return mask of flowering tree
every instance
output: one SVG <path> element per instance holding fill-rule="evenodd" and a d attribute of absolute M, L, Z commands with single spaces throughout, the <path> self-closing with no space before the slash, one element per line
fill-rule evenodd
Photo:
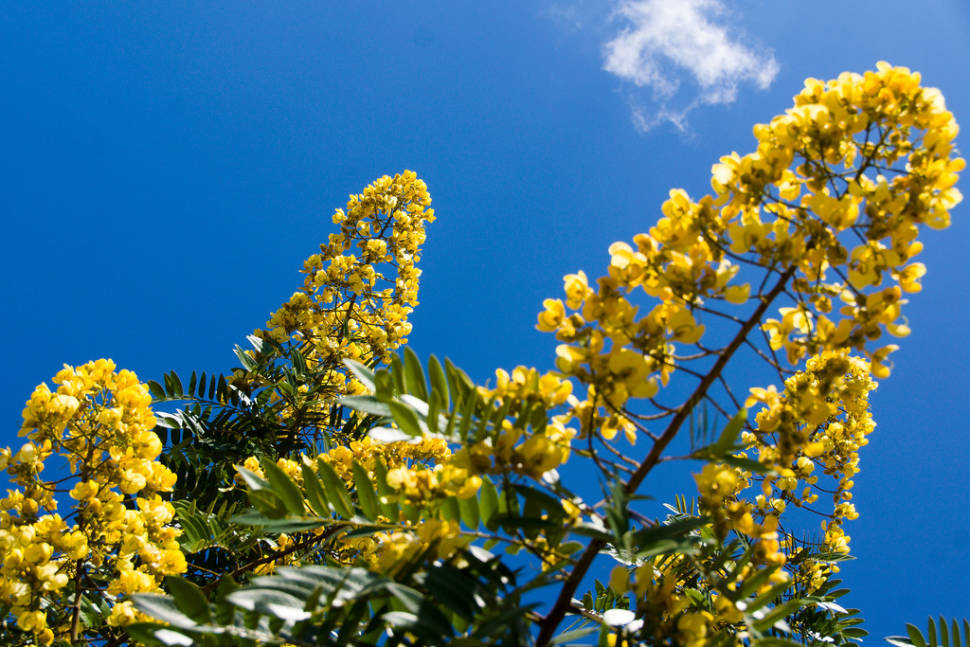
<path fill-rule="evenodd" d="M 418 292 L 420 245 L 434 216 L 426 186 L 411 171 L 378 179 L 334 214 L 335 233 L 303 264 L 304 283 L 236 353 L 241 366 L 228 375 L 175 375 L 144 384 L 106 359 L 65 370 L 35 390 L 24 412 L 24 447 L 0 455 L 14 488 L 0 504 L 0 596 L 3 644 L 336 645 L 546 645 L 596 641 L 602 645 L 734 645 L 849 644 L 865 635 L 856 612 L 839 606 L 838 563 L 848 557 L 853 478 L 872 423 L 867 394 L 891 371 L 883 333 L 904 338 L 903 294 L 920 290 L 920 229 L 944 229 L 961 194 L 953 187 L 965 163 L 953 155 L 957 126 L 937 90 L 920 86 L 919 75 L 881 63 L 875 71 L 824 82 L 810 78 L 787 113 L 755 128 L 756 152 L 724 157 L 712 168 L 712 194 L 696 200 L 675 189 L 650 231 L 610 246 L 607 274 L 592 283 L 583 271 L 565 276 L 565 298 L 546 300 L 537 325 L 557 338 L 555 370 L 498 369 L 494 385 L 478 386 L 448 360 L 421 360 L 405 345 Z M 679 496 L 648 489 L 648 477 L 659 462 L 689 460 L 698 492 Z M 730 384 L 724 371 L 734 361 L 764 365 L 764 383 Z M 64 458 L 59 478 L 41 478 L 47 460 Z M 817 538 L 804 534 L 810 512 L 824 518 Z M 677 435 L 691 439 L 686 455 L 671 453 Z M 663 511 L 645 499 L 646 493 L 670 502 Z"/>

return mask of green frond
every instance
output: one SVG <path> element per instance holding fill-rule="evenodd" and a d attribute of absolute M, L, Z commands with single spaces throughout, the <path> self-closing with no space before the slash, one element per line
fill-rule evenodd
<path fill-rule="evenodd" d="M 898 647 L 970 647 L 970 621 L 963 619 L 959 623 L 956 618 L 951 619 L 949 626 L 944 616 L 938 618 L 928 617 L 927 631 L 925 635 L 913 624 L 906 624 L 907 636 L 886 636 L 885 641 Z"/>

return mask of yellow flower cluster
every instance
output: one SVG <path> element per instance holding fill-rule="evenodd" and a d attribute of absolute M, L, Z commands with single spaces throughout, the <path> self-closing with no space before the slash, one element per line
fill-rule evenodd
<path fill-rule="evenodd" d="M 750 485 L 749 474 L 735 467 L 718 463 L 708 463 L 695 477 L 700 497 L 700 509 L 712 518 L 715 533 L 722 538 L 732 531 L 747 537 L 755 547 L 753 563 L 770 566 L 781 566 L 786 560 L 779 537 L 778 528 L 778 515 L 774 512 L 756 508 L 751 502 L 741 499 L 740 495 Z M 756 515 L 761 517 L 760 523 L 755 521 Z"/>
<path fill-rule="evenodd" d="M 804 550 L 791 536 L 780 536 L 779 520 L 789 504 L 801 507 L 813 504 L 821 492 L 816 466 L 835 483 L 823 491 L 832 492 L 832 512 L 815 511 L 827 516 L 822 525 L 824 553 L 847 554 L 849 537 L 844 534 L 843 522 L 858 516 L 851 502 L 854 475 L 858 472 L 859 452 L 874 427 L 868 404 L 868 394 L 876 386 L 870 375 L 868 362 L 843 352 L 828 351 L 809 359 L 805 369 L 786 380 L 783 394 L 772 388 L 752 388 L 746 406 L 762 405 L 755 418 L 755 433 L 743 432 L 743 442 L 756 459 L 772 472 L 761 478 L 760 493 L 750 497 L 744 496 L 753 479 L 750 473 L 730 465 L 709 462 L 695 478 L 698 486 L 701 510 L 711 518 L 716 535 L 723 538 L 731 531 L 747 537 L 755 546 L 754 558 L 742 577 L 749 577 L 757 566 L 773 567 L 785 565 Z M 836 565 L 800 558 L 792 568 L 797 582 L 812 590 L 823 582 L 827 574 L 839 571 Z"/>
<path fill-rule="evenodd" d="M 694 201 L 683 190 L 672 190 L 656 226 L 626 242 L 611 245 L 609 272 L 592 286 L 583 272 L 565 276 L 565 299 L 547 299 L 538 318 L 538 330 L 554 332 L 562 344 L 557 350 L 559 371 L 587 385 L 587 399 L 573 406 L 583 430 L 620 428 L 633 438 L 632 427 L 610 419 L 632 398 L 652 398 L 678 366 L 704 361 L 719 349 L 706 346 L 678 356 L 678 345 L 697 345 L 706 333 L 698 313 L 713 310 L 741 323 L 746 316 L 716 309 L 738 307 L 759 319 L 774 300 L 790 300 L 762 324 L 772 352 L 783 349 L 792 365 L 821 352 L 852 348 L 865 355 L 876 378 L 889 375 L 887 356 L 896 346 L 871 347 L 884 331 L 896 336 L 909 334 L 902 318 L 903 293 L 917 291 L 925 268 L 912 260 L 923 247 L 917 239 L 919 225 L 941 228 L 949 225 L 949 210 L 962 199 L 954 185 L 965 162 L 953 156 L 957 126 L 937 89 L 921 87 L 919 74 L 880 62 L 877 70 L 862 75 L 846 73 L 826 83 L 810 78 L 792 108 L 768 123 L 755 126 L 756 152 L 725 157 L 711 169 L 713 194 Z M 742 281 L 739 268 L 747 264 L 766 268 L 757 283 Z M 634 297 L 638 288 L 659 302 L 644 311 Z"/>
<path fill-rule="evenodd" d="M 176 476 L 156 460 L 163 446 L 153 430 L 155 424 L 149 391 L 130 370 L 115 371 L 114 362 L 102 359 L 74 368 L 66 366 L 54 378 L 55 392 L 43 383 L 36 388 L 24 409 L 21 433 L 28 441 L 14 454 L 8 448 L 0 452 L 0 465 L 17 489 L 8 490 L 8 496 L 0 500 L 0 550 L 4 556 L 0 571 L 0 603 L 17 618 L 19 628 L 34 633 L 39 644 L 49 644 L 58 636 L 75 640 L 80 634 L 79 605 L 68 605 L 68 596 L 104 588 L 109 603 L 129 593 L 158 591 L 161 577 L 186 571 L 186 561 L 177 541 L 180 531 L 171 524 L 175 509 L 159 495 L 173 488 Z M 40 477 L 46 460 L 56 454 L 67 460 L 67 475 L 49 482 Z M 114 605 L 108 624 L 125 624 L 135 619 L 135 612 L 126 601 Z M 57 493 L 67 493 L 75 503 L 67 519 L 58 513 Z"/>
<path fill-rule="evenodd" d="M 451 451 L 445 441 L 439 437 L 425 436 L 410 442 L 403 441 L 387 443 L 375 442 L 371 437 L 365 437 L 359 440 L 351 441 L 347 446 L 339 446 L 319 456 L 317 460 L 323 460 L 331 464 L 337 473 L 348 483 L 352 483 L 352 465 L 354 461 L 358 462 L 370 475 L 374 474 L 376 461 L 380 458 L 389 469 L 405 466 L 417 467 L 421 463 L 446 461 L 451 455 Z"/>
<path fill-rule="evenodd" d="M 388 573 L 404 557 L 418 554 L 435 542 L 438 558 L 448 558 L 460 544 L 468 542 L 460 538 L 460 528 L 457 523 L 435 518 L 440 512 L 439 505 L 443 499 L 454 497 L 461 499 L 475 496 L 481 485 L 481 478 L 455 463 L 455 456 L 441 438 L 427 436 L 410 442 L 377 443 L 368 437 L 339 446 L 318 456 L 316 460 L 330 465 L 351 491 L 356 491 L 353 468 L 355 462 L 364 469 L 372 483 L 378 479 L 377 465 L 380 461 L 386 470 L 386 485 L 396 494 L 383 497 L 383 503 L 401 503 L 415 507 L 426 517 L 415 523 L 404 518 L 392 519 L 381 517 L 380 524 L 396 526 L 400 529 L 393 532 L 377 532 L 372 536 L 347 537 L 339 533 L 334 535 L 329 549 L 334 556 L 345 563 L 363 562 L 373 569 Z M 304 481 L 300 462 L 280 457 L 275 463 L 302 488 Z M 257 458 L 249 457 L 242 466 L 262 477 L 264 473 Z M 309 465 L 314 464 L 311 459 L 301 455 L 300 460 Z"/>
<path fill-rule="evenodd" d="M 686 592 L 688 585 L 683 576 L 687 558 L 681 555 L 654 557 L 637 566 L 631 574 L 627 567 L 618 565 L 611 572 L 609 586 L 617 594 L 633 593 L 636 615 L 643 624 L 643 633 L 653 636 L 658 644 L 665 643 L 665 639 L 672 639 L 674 644 L 695 647 L 706 645 L 708 637 L 725 625 L 732 625 L 742 620 L 742 613 L 727 597 L 711 592 L 713 603 L 710 611 L 696 606 L 696 602 Z"/>
<path fill-rule="evenodd" d="M 828 520 L 823 522 L 824 544 L 828 552 L 848 554 L 850 538 L 844 534 L 843 521 L 858 518 L 852 499 L 853 478 L 859 471 L 859 449 L 868 443 L 868 436 L 875 428 L 868 402 L 868 394 L 877 387 L 870 375 L 869 363 L 860 358 L 850 356 L 847 351 L 829 352 L 809 359 L 805 369 L 786 380 L 784 393 L 780 394 L 772 389 L 753 389 L 748 403 L 765 405 L 756 416 L 757 427 L 754 434 L 746 433 L 744 439 L 747 445 L 758 452 L 759 462 L 772 467 L 777 476 L 765 477 L 757 503 L 760 510 L 784 511 L 787 502 L 802 507 L 818 500 L 819 476 L 814 473 L 817 467 L 834 482 L 830 489 L 833 507 Z M 822 573 L 816 569 L 813 578 L 818 583 Z"/>
<path fill-rule="evenodd" d="M 369 565 L 373 570 L 383 573 L 392 574 L 405 564 L 412 562 L 415 557 L 425 553 L 433 547 L 433 558 L 446 560 L 452 557 L 458 549 L 470 543 L 472 537 L 463 534 L 458 522 L 433 519 L 423 521 L 412 530 L 404 530 L 388 533 L 380 533 L 375 537 L 378 543 L 377 550 Z"/>
<path fill-rule="evenodd" d="M 304 263 L 305 284 L 267 321 L 268 331 L 256 331 L 260 335 L 281 342 L 293 339 L 312 347 L 307 363 L 333 368 L 330 378 L 337 393 L 363 392 L 363 386 L 345 375 L 341 361 L 348 357 L 366 363 L 376 360 L 389 361 L 391 352 L 406 342 L 411 326 L 406 319 L 417 302 L 419 249 L 425 240 L 424 224 L 435 219 L 426 185 L 411 170 L 392 176 L 383 176 L 356 195 L 351 195 L 345 209 L 338 209 L 333 216 L 334 223 L 340 225 L 340 234 L 330 234 L 328 243 L 320 246 L 320 253 L 310 256 Z"/>
<path fill-rule="evenodd" d="M 503 419 L 495 435 L 468 445 L 455 452 L 454 463 L 463 467 L 474 473 L 505 474 L 521 474 L 537 480 L 549 471 L 557 468 L 568 460 L 571 450 L 571 441 L 576 435 L 576 430 L 565 427 L 560 416 L 555 416 L 543 430 L 528 433 L 508 419 Z"/>
<path fill-rule="evenodd" d="M 536 369 L 518 366 L 510 374 L 502 369 L 496 369 L 496 384 L 494 388 L 479 387 L 480 395 L 507 414 L 489 437 L 468 444 L 457 452 L 455 461 L 475 473 L 503 474 L 516 473 L 539 479 L 547 472 L 565 463 L 570 456 L 572 439 L 576 436 L 576 431 L 565 426 L 569 415 L 558 415 L 542 419 L 548 423 L 537 430 L 527 431 L 529 414 L 534 411 L 547 412 L 568 402 L 574 404 L 577 400 L 571 395 L 573 383 L 552 372 L 540 374 Z"/>
<path fill-rule="evenodd" d="M 496 369 L 496 386 L 492 389 L 479 386 L 479 393 L 486 398 L 497 398 L 501 401 L 510 400 L 510 410 L 512 414 L 518 413 L 523 405 L 530 402 L 541 403 L 546 410 L 565 404 L 572 391 L 572 383 L 553 373 L 540 374 L 536 369 L 519 366 L 513 370 L 511 375 L 503 369 Z"/>
<path fill-rule="evenodd" d="M 355 460 L 365 469 L 372 480 L 376 478 L 375 464 L 380 459 L 387 468 L 386 484 L 400 494 L 402 502 L 431 509 L 434 503 L 449 497 L 467 498 L 476 494 L 481 484 L 481 478 L 473 475 L 466 469 L 455 464 L 454 456 L 444 440 L 436 437 L 426 436 L 420 439 L 379 444 L 368 437 L 358 441 L 353 441 L 347 446 L 339 446 L 317 458 L 329 463 L 353 490 L 352 464 Z"/>

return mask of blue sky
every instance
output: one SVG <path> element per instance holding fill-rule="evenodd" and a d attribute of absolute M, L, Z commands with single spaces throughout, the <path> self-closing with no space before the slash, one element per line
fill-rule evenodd
<path fill-rule="evenodd" d="M 970 125 L 970 8 L 957 0 L 915 6 L 910 2 L 628 1 L 563 0 L 558 2 L 282 3 L 8 3 L 0 16 L 0 65 L 5 79 L 0 114 L 4 135 L 0 205 L 7 240 L 1 262 L 6 360 L 0 404 L 7 425 L 0 444 L 15 444 L 21 409 L 32 388 L 61 367 L 105 356 L 149 379 L 169 370 L 224 369 L 233 364 L 232 350 L 300 283 L 299 264 L 330 231 L 329 213 L 375 177 L 410 167 L 427 180 L 439 219 L 430 228 L 412 344 L 420 354 L 447 355 L 481 381 L 498 366 L 551 366 L 555 341 L 533 329 L 542 299 L 560 294 L 562 275 L 583 268 L 593 277 L 604 273 L 608 245 L 650 228 L 671 186 L 698 196 L 707 191 L 710 167 L 721 155 L 753 148 L 751 126 L 786 109 L 806 76 L 830 78 L 844 70 L 865 71 L 881 59 L 920 70 L 926 84 L 941 88 L 958 120 Z M 925 234 L 926 287 L 907 307 L 913 333 L 894 356 L 897 369 L 873 397 L 878 430 L 864 451 L 854 499 L 862 517 L 848 528 L 857 560 L 842 570 L 874 637 L 896 632 L 931 613 L 970 615 L 970 558 L 968 414 L 970 331 L 967 204 L 956 208 L 950 230 Z M 659 481 L 651 495 L 670 496 Z"/>

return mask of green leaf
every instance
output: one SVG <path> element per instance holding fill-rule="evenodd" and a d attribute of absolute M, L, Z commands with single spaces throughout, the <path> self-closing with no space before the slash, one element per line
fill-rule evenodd
<path fill-rule="evenodd" d="M 442 408 L 441 401 L 441 395 L 433 390 L 427 403 L 428 407 L 425 417 L 430 432 L 435 433 L 439 432 L 440 422 L 440 412 Z"/>
<path fill-rule="evenodd" d="M 267 517 L 275 519 L 280 518 L 286 515 L 286 506 L 275 493 L 269 490 L 251 490 L 246 493 L 250 502 L 260 513 Z"/>
<path fill-rule="evenodd" d="M 358 396 L 345 396 L 338 399 L 339 404 L 348 408 L 374 415 L 387 418 L 391 417 L 391 410 L 387 403 L 380 400 L 376 397 L 372 395 L 360 395 Z"/>
<path fill-rule="evenodd" d="M 718 456 L 726 454 L 732 450 L 736 445 L 739 437 L 747 418 L 747 410 L 743 407 L 732 418 L 723 429 L 717 441 L 709 448 L 712 453 Z"/>
<path fill-rule="evenodd" d="M 301 379 L 306 377 L 308 373 L 308 368 L 306 363 L 306 359 L 301 352 L 299 347 L 294 346 L 291 350 L 290 357 L 297 375 Z"/>
<path fill-rule="evenodd" d="M 404 369 L 403 362 L 399 356 L 395 355 L 391 357 L 390 368 L 390 374 L 392 381 L 394 392 L 400 394 L 409 392 L 405 389 Z"/>
<path fill-rule="evenodd" d="M 907 623 L 906 627 L 909 638 L 915 647 L 927 647 L 926 641 L 920 631 L 915 625 Z"/>
<path fill-rule="evenodd" d="M 257 365 L 256 361 L 250 356 L 246 350 L 237 345 L 234 349 L 234 353 L 237 357 L 244 368 L 248 371 L 252 371 Z"/>
<path fill-rule="evenodd" d="M 492 396 L 487 403 L 483 403 L 483 411 L 479 420 L 477 430 L 476 428 L 474 438 L 476 442 L 484 438 L 488 428 L 489 422 L 496 409 L 495 404 L 497 398 L 496 396 Z"/>
<path fill-rule="evenodd" d="M 647 528 L 637 531 L 632 536 L 633 544 L 637 555 L 641 557 L 652 556 L 654 549 L 662 542 L 681 539 L 692 531 L 707 525 L 710 521 L 705 517 L 691 517 L 683 519 L 678 519 L 666 524 L 659 525 L 651 528 Z"/>
<path fill-rule="evenodd" d="M 483 600 L 470 595 L 477 583 L 474 578 L 448 564 L 442 564 L 435 567 L 429 568 L 424 575 L 423 584 L 431 594 L 431 598 L 453 610 L 462 618 L 469 621 L 473 619 L 477 611 L 481 610 Z"/>
<path fill-rule="evenodd" d="M 577 534 L 609 542 L 613 540 L 613 536 L 611 533 L 607 532 L 600 526 L 587 522 L 578 522 L 571 527 L 571 532 Z"/>
<path fill-rule="evenodd" d="M 461 520 L 469 529 L 474 530 L 478 528 L 480 523 L 479 504 L 477 497 L 472 496 L 467 498 L 458 500 Z"/>
<path fill-rule="evenodd" d="M 155 414 L 158 426 L 169 429 L 181 429 L 181 421 L 180 417 L 166 412 L 157 411 Z M 174 433 L 173 434 L 173 439 L 172 444 L 177 446 L 178 442 Z"/>
<path fill-rule="evenodd" d="M 201 624 L 208 623 L 212 620 L 208 602 L 205 595 L 198 586 L 186 579 L 178 576 L 170 575 L 165 578 L 166 589 L 170 592 L 177 608 L 193 620 Z"/>
<path fill-rule="evenodd" d="M 141 644 L 154 645 L 167 645 L 190 646 L 196 644 L 195 640 L 188 635 L 170 628 L 144 622 L 125 625 L 125 635 Z"/>
<path fill-rule="evenodd" d="M 808 603 L 804 600 L 800 599 L 794 599 L 777 606 L 760 618 L 753 625 L 756 630 L 761 631 L 766 631 L 774 626 L 778 621 L 783 620 L 803 606 Z"/>
<path fill-rule="evenodd" d="M 232 522 L 243 525 L 258 526 L 271 534 L 301 532 L 321 527 L 327 524 L 326 520 L 282 517 L 276 518 L 271 518 L 256 512 L 249 512 L 232 517 Z"/>
<path fill-rule="evenodd" d="M 566 555 L 571 555 L 583 549 L 585 546 L 582 542 L 574 541 L 568 541 L 560 544 L 557 548 L 558 553 Z"/>
<path fill-rule="evenodd" d="M 257 611 L 287 621 L 297 621 L 304 620 L 311 615 L 306 609 L 306 602 L 289 593 L 278 590 L 254 587 L 235 591 L 227 596 L 227 601 L 236 606 L 251 611 Z"/>
<path fill-rule="evenodd" d="M 166 395 L 165 390 L 157 381 L 153 380 L 148 380 L 147 383 L 150 393 L 155 400 L 162 400 L 166 399 Z"/>
<path fill-rule="evenodd" d="M 237 472 L 243 479 L 246 485 L 252 490 L 270 490 L 271 488 L 269 482 L 241 465 L 236 465 L 235 467 Z"/>
<path fill-rule="evenodd" d="M 428 401 L 428 393 L 425 376 L 420 362 L 415 352 L 409 347 L 405 347 L 404 352 L 404 368 L 405 392 L 415 395 L 424 401 Z"/>
<path fill-rule="evenodd" d="M 499 507 L 499 498 L 498 493 L 494 485 L 488 477 L 482 477 L 482 484 L 480 496 L 480 511 L 483 522 L 488 529 L 493 531 L 497 529 L 498 525 L 494 520 Z"/>
<path fill-rule="evenodd" d="M 355 360 L 348 358 L 344 358 L 343 362 L 350 370 L 357 379 L 371 392 L 375 392 L 375 375 L 373 371 L 363 364 Z"/>
<path fill-rule="evenodd" d="M 310 466 L 305 463 L 301 463 L 301 470 L 303 475 L 304 487 L 308 500 L 313 511 L 317 514 L 323 517 L 330 517 L 332 514 L 324 491 L 317 474 Z"/>
<path fill-rule="evenodd" d="M 412 437 L 419 437 L 423 435 L 420 425 L 419 419 L 415 411 L 408 406 L 396 400 L 392 400 L 387 403 L 394 419 L 402 431 Z"/>
<path fill-rule="evenodd" d="M 475 389 L 474 383 L 465 372 L 458 368 L 447 358 L 445 358 L 445 366 L 446 374 L 449 380 L 450 387 L 456 401 L 467 392 Z"/>
<path fill-rule="evenodd" d="M 420 625 L 417 615 L 411 613 L 400 611 L 392 611 L 387 613 L 383 614 L 382 618 L 391 628 L 409 630 Z"/>
<path fill-rule="evenodd" d="M 397 391 L 395 384 L 395 379 L 389 371 L 385 369 L 380 369 L 375 372 L 375 397 L 381 401 L 387 401 L 391 399 Z"/>
<path fill-rule="evenodd" d="M 361 509 L 364 515 L 368 520 L 372 521 L 376 519 L 378 515 L 378 503 L 375 491 L 366 470 L 355 460 L 352 466 L 354 485 L 358 496 L 358 500 Z"/>
<path fill-rule="evenodd" d="M 387 427 L 375 427 L 368 431 L 368 436 L 376 442 L 383 444 L 395 442 L 409 441 L 414 437 L 399 429 Z"/>
<path fill-rule="evenodd" d="M 463 443 L 467 442 L 470 428 L 474 415 L 475 408 L 478 402 L 478 395 L 474 390 L 470 390 L 465 393 L 461 402 L 461 407 L 458 436 Z"/>
<path fill-rule="evenodd" d="M 428 372 L 430 380 L 432 392 L 440 394 L 442 409 L 446 411 L 450 409 L 450 400 L 447 380 L 441 364 L 434 354 L 429 356 L 428 365 Z"/>
<path fill-rule="evenodd" d="M 400 511 L 406 520 L 416 524 L 420 518 L 420 509 L 416 506 L 404 503 L 400 503 Z"/>
<path fill-rule="evenodd" d="M 747 576 L 738 594 L 739 599 L 744 599 L 753 594 L 760 589 L 762 584 L 768 581 L 771 575 L 775 572 L 776 568 L 764 568 L 751 575 Z M 735 578 L 742 570 L 741 566 L 736 564 L 735 569 Z M 771 600 L 768 597 L 766 601 Z M 751 610 L 758 610 L 756 608 Z"/>
<path fill-rule="evenodd" d="M 261 465 L 268 479 L 273 491 L 281 500 L 285 506 L 288 513 L 301 517 L 305 511 L 302 493 L 297 484 L 275 463 L 267 457 L 262 457 Z"/>
<path fill-rule="evenodd" d="M 441 501 L 439 509 L 444 520 L 449 521 L 455 521 L 459 519 L 460 515 L 460 509 L 459 504 L 456 498 L 452 496 Z"/>
<path fill-rule="evenodd" d="M 350 497 L 341 478 L 330 464 L 321 460 L 317 460 L 317 468 L 322 480 L 327 499 L 334 508 L 338 515 L 349 520 L 354 516 L 353 505 Z"/>
<path fill-rule="evenodd" d="M 382 458 L 378 458 L 375 462 L 375 467 L 374 472 L 376 484 L 376 488 L 379 499 L 379 507 L 382 514 L 393 522 L 397 522 L 399 515 L 399 508 L 397 504 L 391 500 L 397 493 L 387 484 L 387 466 Z"/>
<path fill-rule="evenodd" d="M 192 630 L 200 628 L 198 624 L 178 609 L 171 597 L 164 595 L 141 593 L 139 594 L 131 594 L 131 599 L 135 607 L 140 611 L 156 619 L 178 628 Z"/>
<path fill-rule="evenodd" d="M 522 517 L 515 514 L 498 514 L 493 517 L 492 521 L 502 526 L 507 532 L 511 532 L 512 528 L 522 529 L 531 532 L 549 531 L 558 527 L 559 524 L 540 517 Z"/>
<path fill-rule="evenodd" d="M 423 598 L 418 591 L 397 583 L 391 582 L 386 585 L 386 589 L 394 596 L 396 600 L 400 601 L 406 610 L 416 615 L 420 620 L 418 625 L 410 627 L 411 631 L 432 641 L 439 642 L 441 638 L 453 635 L 454 631 L 452 624 L 442 612 Z"/>
<path fill-rule="evenodd" d="M 746 610 L 750 615 L 764 609 L 769 604 L 777 600 L 788 587 L 785 586 L 786 582 L 781 582 L 776 584 L 747 604 Z M 766 612 L 759 618 L 759 622 L 755 623 L 755 628 L 771 627 L 774 621 L 765 625 L 764 620 L 778 608 Z M 767 570 L 776 570 L 772 568 Z"/>
<path fill-rule="evenodd" d="M 913 643 L 906 637 L 900 636 L 888 636 L 883 639 L 888 643 L 897 647 L 912 647 Z"/>
<path fill-rule="evenodd" d="M 167 382 L 170 378 L 171 386 L 171 390 L 174 395 L 181 396 L 184 394 L 184 391 L 182 383 L 179 377 L 175 371 L 171 371 L 168 375 L 164 376 Z"/>
<path fill-rule="evenodd" d="M 562 644 L 573 641 L 594 632 L 598 631 L 601 627 L 595 625 L 564 632 L 554 637 L 550 642 L 550 644 Z"/>
<path fill-rule="evenodd" d="M 747 471 L 760 474 L 766 474 L 772 471 L 770 467 L 759 462 L 748 458 L 735 456 L 729 454 L 710 458 L 721 463 Z M 696 457 L 704 458 L 705 456 L 701 455 Z"/>

